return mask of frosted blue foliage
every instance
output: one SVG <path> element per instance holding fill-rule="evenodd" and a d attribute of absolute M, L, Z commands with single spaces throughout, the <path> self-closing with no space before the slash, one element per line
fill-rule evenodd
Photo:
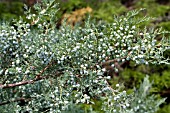
<path fill-rule="evenodd" d="M 115 18 L 113 23 L 108 23 L 100 22 L 93 23 L 88 20 L 84 26 L 76 26 L 73 28 L 68 25 L 63 25 L 57 30 L 55 24 L 55 12 L 56 14 L 58 5 L 52 0 L 43 0 L 44 8 L 37 4 L 36 7 L 37 14 L 31 14 L 28 9 L 27 16 L 31 23 L 24 22 L 22 18 L 18 21 L 14 21 L 16 28 L 7 23 L 3 23 L 0 27 L 0 84 L 0 92 L 1 98 L 0 103 L 5 104 L 0 109 L 4 111 L 12 110 L 16 112 L 60 112 L 69 110 L 71 108 L 80 104 L 96 104 L 92 99 L 96 98 L 104 101 L 101 109 L 105 112 L 130 113 L 140 112 L 139 113 L 145 112 L 154 113 L 158 107 L 157 105 L 155 109 L 155 104 L 160 101 L 159 106 L 164 100 L 159 100 L 155 101 L 156 97 L 146 97 L 148 89 L 144 89 L 151 85 L 146 79 L 144 81 L 145 85 L 142 85 L 140 91 L 142 91 L 145 95 L 141 97 L 141 92 L 137 93 L 127 94 L 126 91 L 122 90 L 120 85 L 116 85 L 113 89 L 107 81 L 112 77 L 103 75 L 108 70 L 102 65 L 109 64 L 115 72 L 119 72 L 121 70 L 116 66 L 127 61 L 133 61 L 137 64 L 147 64 L 152 63 L 157 64 L 162 63 L 169 64 L 169 59 L 163 57 L 163 53 L 170 48 L 169 45 L 169 39 L 163 36 L 166 33 L 160 30 L 150 31 L 146 28 L 142 29 L 138 27 L 139 22 L 147 20 L 146 18 L 139 20 L 135 18 L 139 11 L 134 11 L 130 12 L 125 16 Z M 17 101 L 21 98 L 26 101 L 26 105 L 21 106 Z M 158 41 L 156 39 L 157 35 L 162 36 L 162 40 Z M 141 101 L 140 104 L 137 102 Z"/>

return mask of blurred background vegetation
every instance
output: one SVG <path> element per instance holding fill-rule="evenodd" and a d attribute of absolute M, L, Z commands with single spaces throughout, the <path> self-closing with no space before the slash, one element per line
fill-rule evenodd
<path fill-rule="evenodd" d="M 96 20 L 94 21 L 98 21 L 102 20 L 106 22 L 112 22 L 114 15 L 120 16 L 131 10 L 135 9 L 146 8 L 139 16 L 139 18 L 145 16 L 149 16 L 154 18 L 149 21 L 144 24 L 146 25 L 141 25 L 141 27 L 145 26 L 149 26 L 151 28 L 156 27 L 161 27 L 165 30 L 170 31 L 170 0 L 56 0 L 59 4 L 59 11 L 55 17 L 59 20 L 56 22 L 56 26 L 58 29 L 65 19 L 67 23 L 73 26 L 76 24 L 82 24 L 87 18 L 89 14 L 91 18 Z M 109 82 L 114 85 L 119 82 L 124 84 L 128 91 L 132 90 L 134 86 L 138 86 L 146 75 L 150 76 L 151 81 L 153 81 L 153 86 L 152 93 L 158 94 L 162 97 L 166 97 L 166 103 L 160 107 L 162 108 L 157 113 L 170 113 L 170 66 L 166 65 L 155 66 L 150 64 L 146 66 L 147 65 L 136 65 L 132 62 L 128 62 L 122 66 L 123 70 L 122 72 L 114 74 Z M 25 18 L 24 13 L 24 3 L 31 7 L 37 2 L 41 2 L 41 0 L 0 0 L 0 22 L 7 21 L 12 22 L 13 19 L 17 19 L 21 16 Z M 167 51 L 165 54 L 166 58 L 170 56 L 170 51 Z M 96 105 L 96 109 L 100 106 L 100 102 Z"/>

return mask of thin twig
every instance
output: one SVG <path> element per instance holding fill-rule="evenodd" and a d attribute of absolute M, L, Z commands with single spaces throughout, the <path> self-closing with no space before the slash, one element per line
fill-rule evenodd
<path fill-rule="evenodd" d="M 49 63 L 49 65 L 48 65 L 41 71 L 40 72 L 35 78 L 36 79 L 23 81 L 17 83 L 9 84 L 0 84 L 0 88 L 3 88 L 1 89 L 5 88 L 9 88 L 19 86 L 28 84 L 32 84 L 37 81 L 44 79 L 49 78 L 49 76 L 42 76 L 43 73 L 50 67 L 52 67 L 50 66 L 54 63 L 53 62 Z M 109 60 L 105 62 L 100 63 L 103 65 L 109 65 L 107 64 L 118 62 L 118 59 L 112 59 L 114 60 Z M 128 55 L 119 59 L 120 60 L 126 58 L 128 58 L 126 57 L 130 55 L 130 52 Z"/>
<path fill-rule="evenodd" d="M 54 63 L 51 61 L 44 69 L 40 71 L 40 73 L 36 76 L 40 76 L 50 67 L 52 67 L 50 66 Z"/>
<path fill-rule="evenodd" d="M 12 102 L 19 102 L 17 101 L 23 102 L 30 101 L 32 99 L 30 98 L 18 98 L 18 99 L 6 101 L 0 103 L 0 107 L 2 105 L 8 104 Z"/>
<path fill-rule="evenodd" d="M 28 80 L 15 83 L 11 84 L 0 84 L 0 88 L 9 88 L 23 85 L 27 84 L 31 84 L 35 82 L 36 81 L 37 81 L 48 78 L 50 77 L 46 76 L 42 76 L 43 73 L 50 67 L 52 67 L 50 66 L 54 63 L 52 61 L 41 71 L 40 72 L 35 78 L 36 79 L 30 80 Z"/>
<path fill-rule="evenodd" d="M 128 54 L 128 55 L 121 58 L 109 60 L 106 61 L 101 63 L 102 66 L 108 65 L 112 63 L 118 62 L 118 61 L 126 58 L 130 55 L 130 51 Z"/>
<path fill-rule="evenodd" d="M 15 83 L 11 84 L 0 84 L 0 88 L 3 88 L 1 89 L 5 88 L 9 88 L 19 86 L 28 84 L 32 84 L 37 81 L 48 78 L 48 76 L 38 76 L 40 77 L 36 77 L 36 78 L 32 80 L 28 80 Z"/>

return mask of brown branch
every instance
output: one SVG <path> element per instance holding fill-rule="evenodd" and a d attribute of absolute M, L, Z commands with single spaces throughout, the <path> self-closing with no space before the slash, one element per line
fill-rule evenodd
<path fill-rule="evenodd" d="M 51 61 L 45 68 L 41 70 L 39 74 L 35 77 L 36 78 L 32 80 L 28 80 L 15 83 L 9 84 L 0 84 L 0 88 L 9 88 L 19 86 L 28 84 L 32 84 L 37 81 L 44 79 L 49 78 L 49 76 L 42 76 L 43 73 L 50 67 L 52 67 L 50 66 L 54 63 Z"/>
<path fill-rule="evenodd" d="M 28 80 L 15 83 L 11 84 L 0 84 L 0 88 L 9 88 L 19 86 L 28 84 L 32 84 L 37 81 L 47 78 L 49 77 L 47 76 L 38 76 L 40 77 L 36 77 L 36 78 L 32 80 Z"/>
<path fill-rule="evenodd" d="M 44 69 L 40 71 L 40 73 L 36 76 L 38 77 L 42 75 L 49 67 L 52 67 L 50 66 L 54 63 L 51 61 Z"/>
<path fill-rule="evenodd" d="M 50 62 L 44 69 L 40 71 L 40 73 L 35 77 L 36 78 L 32 80 L 28 80 L 15 83 L 9 84 L 0 84 L 0 88 L 3 88 L 1 89 L 5 88 L 9 88 L 19 86 L 28 84 L 32 84 L 37 81 L 44 79 L 49 78 L 49 76 L 42 76 L 43 73 L 50 67 L 52 67 L 50 66 L 54 63 L 52 62 Z M 121 69 L 118 64 L 118 59 L 113 59 L 114 60 L 109 60 L 105 62 L 102 62 L 101 64 L 102 66 L 106 66 L 110 64 L 111 63 L 115 63 L 118 68 Z M 128 58 L 126 57 L 130 55 L 130 52 L 127 56 L 120 58 L 119 59 L 120 60 L 126 58 Z M 62 73 L 57 73 L 57 75 L 60 75 Z"/>
<path fill-rule="evenodd" d="M 106 61 L 99 64 L 103 67 L 101 68 L 103 68 L 107 71 L 103 72 L 105 73 L 103 74 L 109 76 L 107 75 L 112 76 L 119 74 L 115 71 L 115 68 L 116 67 L 119 71 L 123 71 L 123 67 L 122 66 L 127 62 L 123 61 L 125 62 L 119 62 L 123 59 L 125 59 L 130 55 L 130 51 L 128 54 L 129 55 L 123 56 L 125 57 L 110 60 L 107 60 L 110 58 L 106 58 L 105 60 Z M 114 65 L 115 67 L 113 67 L 112 68 L 111 64 L 115 64 Z"/>
<path fill-rule="evenodd" d="M 109 60 L 106 61 L 101 63 L 102 66 L 109 65 L 112 63 L 115 63 L 119 61 L 120 60 L 127 58 L 130 54 L 130 53 L 129 51 L 128 55 L 121 58 Z"/>

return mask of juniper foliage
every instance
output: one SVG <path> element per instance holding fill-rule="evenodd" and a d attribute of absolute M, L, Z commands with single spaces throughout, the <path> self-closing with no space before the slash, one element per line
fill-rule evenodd
<path fill-rule="evenodd" d="M 46 112 L 54 113 L 59 112 L 95 112 L 91 105 L 95 104 L 94 99 L 101 100 L 103 104 L 100 109 L 104 112 L 129 113 L 137 112 L 141 113 L 145 112 L 152 113 L 156 111 L 164 100 L 149 94 L 149 89 L 151 85 L 148 80 L 147 76 L 138 91 L 134 91 L 134 93 L 128 94 L 117 84 L 115 88 L 112 88 L 107 81 L 112 77 L 103 75 L 106 70 L 102 65 L 107 62 L 113 67 L 115 71 L 119 71 L 119 68 L 114 64 L 120 64 L 127 61 L 133 61 L 137 64 L 149 64 L 147 63 L 159 64 L 164 63 L 169 64 L 169 59 L 164 58 L 163 52 L 169 49 L 170 39 L 165 37 L 166 32 L 160 29 L 156 30 L 149 30 L 146 28 L 142 29 L 138 25 L 149 18 L 136 18 L 136 16 L 140 11 L 135 10 L 128 13 L 124 16 L 119 17 L 115 17 L 113 23 L 96 22 L 86 21 L 85 26 L 74 26 L 74 28 L 64 24 L 60 29 L 56 29 L 55 18 L 58 7 L 54 0 L 42 0 L 44 1 L 40 4 L 35 5 L 36 14 L 31 14 L 31 11 L 27 8 L 27 17 L 32 23 L 25 22 L 21 17 L 19 21 L 14 21 L 15 27 L 11 26 L 8 22 L 1 23 L 0 30 L 0 91 L 0 111 L 3 113 L 7 112 L 10 113 L 23 113 L 27 112 L 31 113 Z M 81 106 L 82 104 L 91 106 L 85 109 Z M 155 38 L 162 37 L 159 41 Z"/>

